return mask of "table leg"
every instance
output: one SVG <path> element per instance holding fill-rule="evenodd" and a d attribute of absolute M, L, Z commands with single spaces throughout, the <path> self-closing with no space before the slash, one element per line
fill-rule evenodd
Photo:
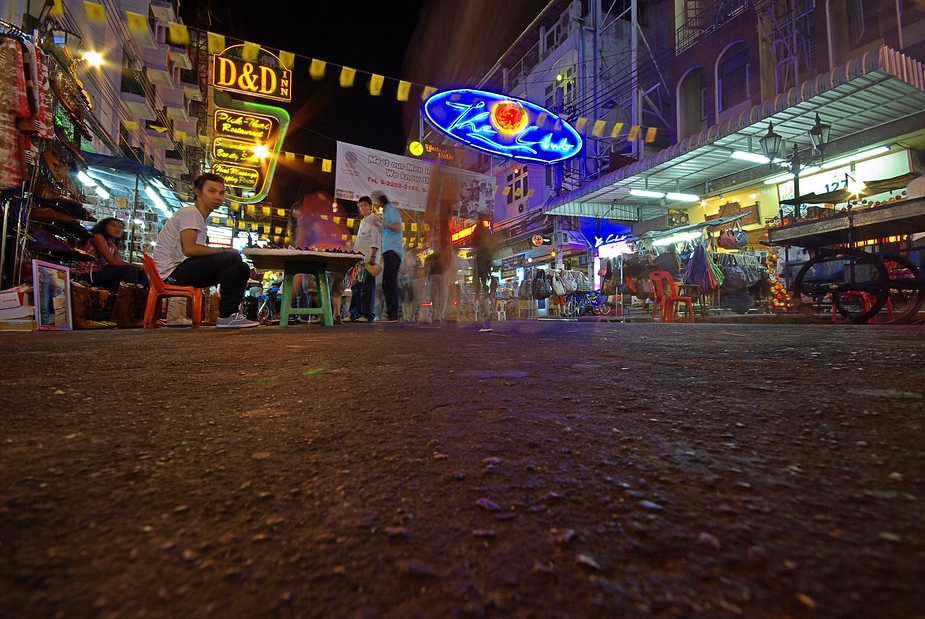
<path fill-rule="evenodd" d="M 280 328 L 287 327 L 290 314 L 292 308 L 291 304 L 295 271 L 287 264 L 284 271 L 283 286 L 281 290 L 280 317 Z"/>
<path fill-rule="evenodd" d="M 315 267 L 315 275 L 317 284 L 318 300 L 321 307 L 321 322 L 322 326 L 333 326 L 334 323 L 333 316 L 330 289 L 327 278 L 327 274 L 323 267 L 319 268 Z"/>

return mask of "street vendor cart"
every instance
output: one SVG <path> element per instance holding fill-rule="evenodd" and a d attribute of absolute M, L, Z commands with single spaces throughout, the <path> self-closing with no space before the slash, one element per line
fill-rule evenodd
<path fill-rule="evenodd" d="M 797 301 L 822 311 L 831 310 L 833 318 L 838 314 L 852 322 L 901 323 L 915 321 L 925 299 L 925 277 L 909 254 L 909 242 L 899 240 L 913 233 L 925 231 L 925 198 L 887 202 L 885 205 L 858 209 L 852 202 L 857 195 L 841 190 L 819 195 L 804 195 L 782 203 L 823 204 L 847 203 L 847 208 L 829 217 L 801 221 L 768 230 L 770 245 L 787 247 L 783 260 L 788 260 L 789 249 L 795 247 L 806 248 L 813 257 L 801 264 L 790 263 L 787 272 L 790 290 Z M 880 182 L 887 186 L 908 180 L 903 177 Z"/>

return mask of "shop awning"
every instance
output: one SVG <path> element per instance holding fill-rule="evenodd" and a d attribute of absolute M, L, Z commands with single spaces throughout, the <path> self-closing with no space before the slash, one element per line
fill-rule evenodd
<path fill-rule="evenodd" d="M 767 133 L 769 120 L 786 142 L 809 146 L 808 131 L 815 123 L 816 113 L 832 127 L 827 155 L 831 157 L 842 154 L 837 149 L 837 141 L 881 128 L 884 144 L 909 130 L 889 130 L 886 125 L 921 114 L 925 108 L 925 69 L 921 63 L 891 48 L 883 46 L 829 72 L 777 96 L 733 118 L 713 126 L 658 153 L 608 174 L 586 185 L 551 200 L 543 209 L 546 214 L 592 217 L 638 221 L 664 214 L 668 207 L 685 209 L 685 202 L 658 203 L 629 196 L 631 188 L 706 195 L 717 180 L 748 171 L 753 174 L 755 180 L 779 174 L 780 170 L 770 170 L 768 164 L 757 164 L 730 157 L 733 150 L 760 154 L 759 139 Z M 850 150 L 862 147 L 855 143 Z"/>
<path fill-rule="evenodd" d="M 173 210 L 180 209 L 183 205 L 174 191 L 170 189 L 167 177 L 161 172 L 155 168 L 126 158 L 108 156 L 86 151 L 80 151 L 93 175 L 110 190 L 120 186 L 125 194 L 134 194 L 137 186 L 138 192 L 144 192 L 147 182 L 157 191 L 168 207 Z"/>

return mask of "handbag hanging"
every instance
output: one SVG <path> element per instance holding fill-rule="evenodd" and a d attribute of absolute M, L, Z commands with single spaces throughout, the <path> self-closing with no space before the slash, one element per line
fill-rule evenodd
<path fill-rule="evenodd" d="M 741 223 L 737 220 L 735 223 L 735 229 L 734 233 L 735 243 L 736 248 L 740 249 L 744 247 L 749 244 L 749 240 L 747 232 L 742 228 Z"/>
<path fill-rule="evenodd" d="M 727 249 L 736 249 L 737 247 L 735 234 L 732 229 L 725 229 L 720 234 L 717 240 L 718 246 Z"/>

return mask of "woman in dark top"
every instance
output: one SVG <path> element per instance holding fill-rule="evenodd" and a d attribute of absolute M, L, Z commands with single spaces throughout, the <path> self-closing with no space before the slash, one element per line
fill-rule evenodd
<path fill-rule="evenodd" d="M 86 261 L 78 263 L 76 269 L 80 279 L 96 287 L 117 291 L 121 282 L 148 285 L 147 278 L 143 270 L 143 265 L 128 263 L 122 258 L 120 249 L 123 245 L 124 224 L 120 219 L 110 217 L 100 220 L 90 231 L 93 236 L 86 243 L 83 249 L 95 258 L 94 262 Z"/>

